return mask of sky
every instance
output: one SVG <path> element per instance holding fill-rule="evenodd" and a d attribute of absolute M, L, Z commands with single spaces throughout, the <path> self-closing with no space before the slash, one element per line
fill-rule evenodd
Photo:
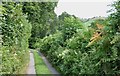
<path fill-rule="evenodd" d="M 91 18 L 97 16 L 98 16 L 106 17 L 110 14 L 106 12 L 112 8 L 110 6 L 106 6 L 112 3 L 113 1 L 117 1 L 115 0 L 59 0 L 57 7 L 55 9 L 55 13 L 58 15 L 62 14 L 62 12 L 66 11 L 68 13 L 72 15 L 74 15 L 80 18 Z"/>

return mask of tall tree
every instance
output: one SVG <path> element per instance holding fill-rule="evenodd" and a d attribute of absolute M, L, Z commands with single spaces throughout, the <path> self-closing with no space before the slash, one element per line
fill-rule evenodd
<path fill-rule="evenodd" d="M 57 3 L 58 2 L 30 2 L 28 3 L 23 3 L 23 12 L 27 14 L 28 14 L 28 19 L 30 23 L 31 21 L 32 25 L 32 30 L 31 34 L 32 33 L 31 37 L 29 41 L 30 41 L 30 45 L 31 47 L 36 43 L 39 38 L 41 38 L 45 37 L 46 34 L 49 34 L 50 30 L 53 30 L 54 27 L 52 26 L 56 25 L 54 23 L 56 19 L 57 16 L 56 15 L 54 12 L 54 8 L 56 7 Z"/>

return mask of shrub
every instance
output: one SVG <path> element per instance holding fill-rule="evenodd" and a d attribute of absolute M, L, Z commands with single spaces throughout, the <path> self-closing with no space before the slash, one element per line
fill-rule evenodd
<path fill-rule="evenodd" d="M 3 11 L 3 16 L 1 16 L 1 21 L 2 21 L 1 25 L 3 38 L 2 36 L 3 43 L 1 51 L 2 49 L 2 70 L 1 74 L 18 74 L 22 72 L 20 71 L 22 71 L 25 66 L 26 68 L 26 64 L 28 64 L 29 58 L 29 53 L 28 49 L 29 43 L 28 45 L 28 40 L 31 34 L 30 35 L 31 31 L 31 24 L 27 21 L 25 16 L 22 12 L 22 5 L 18 3 L 18 4 L 11 2 L 7 2 L 9 3 L 3 3 L 3 7 L 5 8 L 5 11 Z"/>

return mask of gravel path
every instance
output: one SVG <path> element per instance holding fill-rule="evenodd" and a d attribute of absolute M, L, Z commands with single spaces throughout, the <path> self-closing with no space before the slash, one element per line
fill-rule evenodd
<path fill-rule="evenodd" d="M 34 65 L 34 61 L 33 50 L 31 48 L 30 53 L 30 60 L 27 72 L 27 75 L 30 76 L 28 75 L 36 76 L 35 68 Z M 41 57 L 45 63 L 48 68 L 52 73 L 53 74 L 56 76 L 61 76 L 60 73 L 55 70 L 55 68 L 53 68 L 51 64 L 50 64 L 46 58 L 42 53 L 38 51 L 38 53 Z"/>
<path fill-rule="evenodd" d="M 60 76 L 60 73 L 59 73 L 55 70 L 56 69 L 52 67 L 52 66 L 48 61 L 44 55 L 39 51 L 38 50 L 39 55 L 40 55 L 47 66 L 48 68 L 52 73 L 53 74 L 59 76 Z"/>
<path fill-rule="evenodd" d="M 30 60 L 27 72 L 27 74 L 34 74 L 34 76 L 35 76 L 36 72 L 35 71 L 34 63 L 34 59 L 33 52 L 32 51 L 34 50 L 30 50 Z"/>

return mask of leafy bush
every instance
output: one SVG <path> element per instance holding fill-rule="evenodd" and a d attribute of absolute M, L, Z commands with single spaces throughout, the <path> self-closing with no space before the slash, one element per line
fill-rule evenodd
<path fill-rule="evenodd" d="M 29 2 L 24 2 L 23 5 L 23 13 L 27 14 L 27 16 L 28 14 L 27 19 L 31 22 L 32 26 L 31 36 L 29 40 L 30 46 L 30 48 L 37 48 L 35 47 L 40 48 L 35 45 L 40 43 L 37 41 L 35 41 L 44 37 L 48 34 L 49 36 L 49 33 L 52 33 L 56 31 L 55 26 L 56 28 L 56 24 L 55 22 L 57 21 L 55 21 L 57 18 L 57 16 L 54 11 L 55 6 L 56 8 L 57 2 L 31 2 L 33 3 Z"/>
<path fill-rule="evenodd" d="M 67 46 L 66 47 L 70 49 L 76 50 L 80 50 L 81 52 L 85 52 L 89 50 L 86 48 L 86 47 L 89 41 L 89 39 L 87 38 L 91 37 L 91 32 L 90 34 L 89 30 L 85 30 L 84 28 L 80 29 L 77 29 L 77 33 L 76 33 L 72 36 L 73 37 L 67 40 L 66 41 Z"/>
<path fill-rule="evenodd" d="M 65 17 L 63 21 L 64 21 L 62 26 L 62 30 L 61 30 L 63 34 L 64 40 L 64 41 L 72 37 L 77 31 L 77 29 L 84 27 L 81 25 L 83 25 L 81 21 L 79 19 L 75 18 L 72 16 L 69 17 Z"/>
<path fill-rule="evenodd" d="M 28 45 L 28 40 L 31 34 L 31 24 L 27 21 L 25 16 L 27 16 L 22 13 L 22 5 L 18 3 L 18 4 L 11 2 L 7 2 L 9 3 L 3 3 L 3 8 L 4 6 L 5 11 L 3 11 L 3 16 L 1 16 L 1 21 L 2 21 L 1 25 L 0 25 L 2 29 L 2 33 L 3 37 L 2 36 L 3 43 L 1 51 L 2 49 L 2 70 L 1 74 L 19 74 L 28 63 L 29 59 L 29 53 L 28 49 L 29 43 Z"/>
<path fill-rule="evenodd" d="M 43 38 L 42 47 L 39 48 L 43 51 L 42 52 L 46 53 L 47 56 L 52 63 L 59 69 L 62 74 L 67 75 L 71 75 L 75 76 L 79 74 L 96 74 L 100 76 L 102 75 L 109 74 L 120 74 L 119 64 L 120 59 L 119 61 L 120 55 L 119 57 L 120 52 L 119 51 L 120 46 L 119 36 L 120 38 L 119 31 L 117 31 L 117 32 L 113 30 L 115 28 L 111 26 L 109 22 L 109 18 L 105 20 L 103 20 L 99 19 L 92 22 L 90 26 L 90 23 L 89 26 L 84 24 L 84 27 L 79 20 L 72 17 L 65 17 L 63 20 L 64 25 L 62 27 L 64 28 L 60 30 L 62 34 L 62 40 L 60 38 L 60 41 L 62 41 L 62 44 L 59 42 L 59 38 L 60 37 L 55 35 L 57 34 L 51 35 L 48 37 Z M 120 28 L 116 29 L 119 30 L 119 29 Z M 76 21 L 77 20 L 79 21 Z M 54 37 L 55 36 L 57 37 Z"/>
<path fill-rule="evenodd" d="M 63 43 L 63 37 L 61 32 L 59 32 L 53 35 L 47 36 L 42 39 L 42 43 L 40 47 L 41 51 L 45 52 L 47 55 L 47 51 L 52 49 L 55 50 L 61 45 L 62 47 Z"/>

